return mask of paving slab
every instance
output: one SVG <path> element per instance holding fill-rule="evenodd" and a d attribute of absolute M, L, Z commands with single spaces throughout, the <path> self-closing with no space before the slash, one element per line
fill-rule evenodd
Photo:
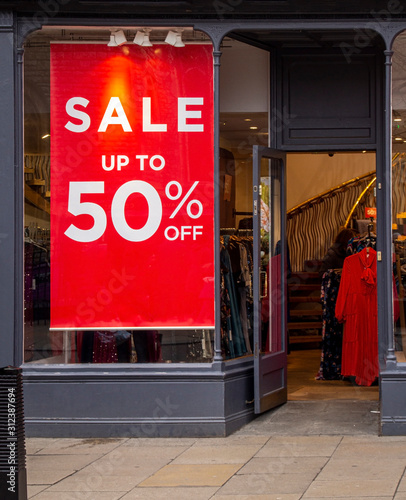
<path fill-rule="evenodd" d="M 317 456 L 331 456 L 336 450 L 342 439 L 342 436 L 305 436 L 273 436 L 259 451 L 256 456 L 259 457 L 292 457 L 306 456 L 310 457 Z"/>
<path fill-rule="evenodd" d="M 404 475 L 401 480 L 398 487 L 397 492 L 406 492 L 406 476 Z"/>
<path fill-rule="evenodd" d="M 332 457 L 317 477 L 317 481 L 327 480 L 339 480 L 341 479 L 345 481 L 350 479 L 393 480 L 395 484 L 399 482 L 403 475 L 406 465 L 406 456 L 403 460 L 383 459 L 378 459 L 374 456 L 367 455 L 363 457 L 358 456 L 354 457 L 337 458 L 336 456 Z"/>
<path fill-rule="evenodd" d="M 48 454 L 46 455 L 55 454 L 95 454 L 102 455 L 111 451 L 116 448 L 126 440 L 124 439 L 98 439 L 94 438 L 90 439 L 82 439 L 62 438 L 57 440 L 53 440 L 46 446 L 37 452 L 37 454 Z"/>
<path fill-rule="evenodd" d="M 390 480 L 348 479 L 344 481 L 342 480 L 323 481 L 315 480 L 310 486 L 303 496 L 303 499 L 325 497 L 333 499 L 336 498 L 346 498 L 350 497 L 357 498 L 368 498 L 383 497 L 387 496 L 391 498 L 394 496 L 397 484 L 396 481 Z"/>
<path fill-rule="evenodd" d="M 237 495 L 296 494 L 303 494 L 308 488 L 314 479 L 314 475 L 310 474 L 286 474 L 282 475 L 276 474 L 250 474 L 246 475 L 235 475 L 217 492 L 222 495 Z"/>
<path fill-rule="evenodd" d="M 120 446 L 120 448 L 146 447 L 150 448 L 151 447 L 186 447 L 191 446 L 196 443 L 200 441 L 200 438 L 140 438 L 129 438 L 123 442 Z"/>
<path fill-rule="evenodd" d="M 31 485 L 51 485 L 56 483 L 66 478 L 71 476 L 75 471 L 70 469 L 68 470 L 61 469 L 59 470 L 43 470 L 31 471 L 29 468 L 27 471 L 27 483 Z"/>
<path fill-rule="evenodd" d="M 120 500 L 126 492 L 106 492 L 101 491 L 88 492 L 90 491 L 82 492 L 58 492 L 56 497 L 55 492 L 45 491 L 34 497 L 34 500 Z"/>
<path fill-rule="evenodd" d="M 56 445 L 54 444 L 62 439 L 60 438 L 30 438 L 26 440 L 26 453 L 29 454 L 33 454 L 47 447 L 47 446 L 51 446 Z"/>
<path fill-rule="evenodd" d="M 377 461 L 386 458 L 392 460 L 406 458 L 406 440 L 401 437 L 397 439 L 375 436 L 371 437 L 363 436 L 351 437 L 345 436 L 335 454 L 335 458 L 360 457 L 361 459 L 367 457 L 375 457 Z"/>
<path fill-rule="evenodd" d="M 224 446 L 220 444 L 216 446 L 201 446 L 199 447 L 193 446 L 186 450 L 173 461 L 174 464 L 223 464 L 244 463 L 249 460 L 261 449 L 262 445 L 243 445 Z"/>
<path fill-rule="evenodd" d="M 167 447 L 161 446 L 153 446 L 131 447 L 119 446 L 112 451 L 105 454 L 101 459 L 105 462 L 110 462 L 113 464 L 126 464 L 130 459 L 133 464 L 143 464 L 147 461 L 152 460 L 169 461 L 174 459 L 190 448 L 187 446 L 171 446 Z"/>
<path fill-rule="evenodd" d="M 79 470 L 100 458 L 99 455 L 95 454 L 91 455 L 87 454 L 74 454 L 63 455 L 65 454 L 57 455 L 53 454 L 49 455 L 42 454 L 34 455 L 28 455 L 26 461 L 28 470 L 33 471 L 40 471 L 46 469 L 50 470 L 69 469 L 73 471 Z"/>
<path fill-rule="evenodd" d="M 222 464 L 210 465 L 206 464 L 196 465 L 184 465 L 178 464 L 176 465 L 168 465 L 146 480 L 139 485 L 141 487 L 168 487 L 191 486 L 221 486 L 233 476 L 244 464 Z"/>
<path fill-rule="evenodd" d="M 237 434 L 233 434 L 227 437 L 205 438 L 199 438 L 194 444 L 195 447 L 214 446 L 220 445 L 221 446 L 262 445 L 265 444 L 270 438 L 270 436 L 252 435 Z"/>
<path fill-rule="evenodd" d="M 236 474 L 305 474 L 309 473 L 315 476 L 321 471 L 330 458 L 328 457 L 312 457 L 310 461 L 308 457 L 297 457 L 286 460 L 286 457 L 272 457 L 260 458 L 254 457 Z"/>
<path fill-rule="evenodd" d="M 373 496 L 364 496 L 363 497 L 361 492 L 359 496 L 353 497 L 355 496 L 347 497 L 348 496 L 342 497 L 337 497 L 346 500 L 357 500 L 361 499 L 368 500 L 366 499 L 373 500 L 394 500 L 398 497 L 388 496 L 379 496 L 381 495 Z M 330 495 L 329 496 L 321 497 L 303 497 L 302 496 L 303 500 L 331 500 L 332 498 Z M 406 499 L 397 499 L 400 500 L 406 500 Z"/>
<path fill-rule="evenodd" d="M 210 500 L 218 489 L 217 487 L 212 488 L 208 487 L 197 487 L 161 488 L 140 488 L 138 487 L 133 490 L 124 496 L 119 500 L 195 500 Z M 231 500 L 229 496 L 228 500 Z"/>
<path fill-rule="evenodd" d="M 301 498 L 301 494 L 282 494 L 278 494 L 254 495 L 230 495 L 216 494 L 212 499 L 219 500 L 298 500 Z"/>
<path fill-rule="evenodd" d="M 36 495 L 45 490 L 49 485 L 28 485 L 27 488 L 27 492 L 28 498 L 32 498 Z"/>
<path fill-rule="evenodd" d="M 151 476 L 168 464 L 168 460 L 162 460 L 158 457 L 154 460 L 151 459 L 140 465 L 132 463 L 130 459 L 125 465 L 117 464 L 111 464 L 99 463 L 97 462 L 81 470 L 79 475 L 86 475 L 90 477 L 96 478 L 99 476 L 111 476 L 120 477 L 124 483 L 127 476 L 139 483 Z"/>
<path fill-rule="evenodd" d="M 51 486 L 47 491 L 52 492 L 54 495 L 55 500 L 60 498 L 59 495 L 60 492 L 114 492 L 119 491 L 128 492 L 140 482 L 140 479 L 136 477 L 126 476 L 110 476 L 98 474 L 98 473 L 92 474 L 86 471 L 80 471 L 74 475 L 63 480 Z M 94 493 L 94 499 L 98 499 L 97 495 Z"/>

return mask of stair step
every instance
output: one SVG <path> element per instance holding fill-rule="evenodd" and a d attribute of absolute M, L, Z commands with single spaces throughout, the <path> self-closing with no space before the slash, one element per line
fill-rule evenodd
<path fill-rule="evenodd" d="M 32 180 L 28 180 L 27 183 L 28 185 L 33 186 L 44 186 L 45 184 L 45 180 L 41 179 L 34 179 Z"/>
<path fill-rule="evenodd" d="M 312 296 L 290 296 L 289 298 L 289 302 L 292 303 L 320 303 L 320 298 L 319 296 L 315 296 L 311 297 Z"/>
<path fill-rule="evenodd" d="M 289 344 L 308 343 L 316 342 L 320 342 L 322 340 L 321 335 L 298 335 L 294 336 L 289 336 Z"/>
<path fill-rule="evenodd" d="M 316 321 L 314 322 L 292 322 L 288 323 L 288 330 L 313 329 L 321 329 L 322 327 L 322 322 L 320 321 Z"/>
<path fill-rule="evenodd" d="M 322 310 L 320 309 L 294 309 L 289 311 L 290 316 L 296 316 L 294 317 L 301 316 L 321 316 L 322 314 Z"/>
<path fill-rule="evenodd" d="M 322 289 L 320 283 L 305 284 L 301 284 L 295 283 L 296 284 L 292 284 L 288 285 L 290 290 L 295 291 L 310 291 L 318 290 Z"/>
<path fill-rule="evenodd" d="M 302 281 L 306 281 L 308 279 L 316 279 L 320 280 L 320 277 L 318 272 L 310 272 L 303 271 L 299 272 L 292 272 L 290 276 L 290 278 L 298 279 L 296 278 L 298 278 L 302 280 Z"/>

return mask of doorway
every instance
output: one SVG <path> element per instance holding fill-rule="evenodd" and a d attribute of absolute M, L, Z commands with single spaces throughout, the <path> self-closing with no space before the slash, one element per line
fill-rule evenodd
<path fill-rule="evenodd" d="M 286 80 L 273 78 L 274 65 L 272 48 L 254 46 L 231 39 L 224 40 L 220 81 L 220 184 L 223 188 L 220 204 L 221 227 L 238 237 L 252 235 L 253 193 L 255 186 L 253 179 L 253 147 L 268 148 L 269 144 L 281 144 L 289 151 L 286 156 L 286 179 L 282 189 L 286 191 L 286 240 L 288 244 L 290 276 L 286 280 L 286 287 L 289 292 L 289 304 L 287 308 L 287 401 L 339 400 L 379 400 L 379 386 L 365 387 L 356 385 L 350 380 L 331 379 L 320 377 L 322 345 L 321 286 L 320 263 L 341 227 L 353 227 L 363 234 L 370 223 L 375 230 L 375 220 L 371 221 L 364 210 L 376 208 L 374 184 L 376 165 L 375 151 L 357 150 L 352 138 L 346 136 L 357 126 L 357 115 L 353 121 L 347 119 L 348 129 L 337 131 L 335 121 L 323 115 L 340 111 L 331 109 L 332 101 L 324 102 L 328 95 L 320 94 L 323 105 L 316 109 L 304 99 L 295 101 L 299 114 L 291 120 L 289 115 L 284 115 L 282 96 L 284 91 L 300 97 L 300 91 L 288 77 L 291 73 L 286 74 Z M 328 151 L 323 142 L 323 126 L 328 127 L 332 138 L 341 137 L 335 149 Z M 319 124 L 313 131 L 321 136 L 310 137 L 309 144 L 304 144 L 311 130 L 303 130 L 307 125 L 305 111 Z M 312 73 L 306 74 L 308 97 L 316 102 L 318 97 L 312 90 Z M 286 68 L 295 63 L 297 54 L 293 52 L 286 55 Z M 360 70 L 357 76 L 363 87 L 366 72 Z M 327 72 L 323 65 L 312 66 L 314 72 Z M 365 140 L 374 143 L 372 125 Z M 303 300 L 294 305 L 293 293 Z M 365 101 L 355 111 L 362 114 Z M 259 242 L 254 242 L 254 252 L 258 250 Z M 262 306 L 254 300 L 253 308 Z M 275 105 L 280 113 L 271 112 Z M 255 338 L 250 337 L 254 348 Z M 325 54 L 317 52 L 322 59 Z M 338 68 L 331 66 L 333 73 Z"/>
<path fill-rule="evenodd" d="M 322 357 L 339 348 L 329 346 L 327 354 L 323 346 L 323 324 L 321 296 L 322 279 L 321 266 L 323 258 L 341 227 L 351 227 L 363 237 L 368 230 L 375 234 L 375 216 L 368 217 L 375 209 L 375 186 L 376 156 L 372 151 L 286 153 L 286 177 L 280 176 L 269 161 L 276 152 L 264 146 L 253 146 L 253 157 L 248 157 L 241 163 L 233 158 L 230 151 L 228 159 L 224 159 L 223 166 L 235 187 L 232 199 L 234 206 L 231 216 L 235 218 L 234 226 L 225 229 L 233 231 L 235 240 L 252 235 L 254 268 L 262 268 L 257 277 L 257 283 L 253 281 L 253 309 L 263 322 L 264 303 L 274 293 L 278 297 L 284 294 L 282 285 L 279 291 L 272 288 L 277 280 L 263 263 L 278 254 L 274 251 L 283 234 L 287 244 L 289 260 L 284 286 L 289 293 L 285 312 L 275 303 L 267 306 L 272 317 L 278 321 L 268 322 L 265 338 L 263 328 L 254 322 L 251 343 L 255 364 L 255 346 L 260 345 L 260 357 L 265 363 L 267 357 L 270 363 L 267 369 L 261 368 L 257 371 L 266 381 L 270 390 L 262 393 L 270 404 L 258 403 L 258 413 L 279 405 L 286 401 L 379 401 L 379 388 L 377 384 L 367 387 L 357 385 L 352 378 L 341 379 L 338 371 L 337 378 L 321 371 Z M 278 212 L 278 200 L 282 192 L 286 193 L 286 230 L 282 228 L 281 218 Z M 260 225 L 255 232 L 255 206 L 260 207 L 264 198 L 268 209 L 268 222 L 259 208 Z M 282 320 L 286 314 L 287 346 L 283 346 L 282 337 L 275 338 L 275 334 L 281 336 L 285 326 Z M 263 152 L 265 164 L 255 158 L 258 150 Z M 256 193 L 261 191 L 264 196 L 256 202 Z M 269 224 L 270 231 L 264 233 L 263 224 Z M 285 363 L 286 375 L 285 380 L 281 363 Z M 269 195 L 273 189 L 276 194 L 272 201 Z M 261 167 L 255 175 L 255 164 Z M 261 255 L 255 263 L 255 252 Z M 259 333 L 255 338 L 255 328 Z"/>
<path fill-rule="evenodd" d="M 366 210 L 375 207 L 374 185 L 376 157 L 374 153 L 352 152 L 329 153 L 321 152 L 291 153 L 286 154 L 286 179 L 282 186 L 276 184 L 281 179 L 269 164 L 266 152 L 272 159 L 273 151 L 265 147 L 254 148 L 253 159 L 257 148 L 265 153 L 265 162 L 258 162 L 261 168 L 257 177 L 250 184 L 246 179 L 237 189 L 235 216 L 242 220 L 243 230 L 238 222 L 233 233 L 236 241 L 240 238 L 247 238 L 249 218 L 256 215 L 254 211 L 241 213 L 240 197 L 245 188 L 253 207 L 256 193 L 255 186 L 262 185 L 263 197 L 270 208 L 268 221 L 270 232 L 257 231 L 253 249 L 260 252 L 262 274 L 258 275 L 258 286 L 254 281 L 254 288 L 258 293 L 253 302 L 262 314 L 267 309 L 276 323 L 268 320 L 261 314 L 261 323 L 267 323 L 265 330 L 267 337 L 262 337 L 264 329 L 254 325 L 261 334 L 259 360 L 264 366 L 259 369 L 260 387 L 255 389 L 260 395 L 256 399 L 256 413 L 266 412 L 258 422 L 265 426 L 272 426 L 273 432 L 285 432 L 293 427 L 285 424 L 296 418 L 295 427 L 309 433 L 326 428 L 330 433 L 344 428 L 346 433 L 359 429 L 359 416 L 374 430 L 377 424 L 379 393 L 379 387 L 375 384 L 369 387 L 357 385 L 352 379 L 319 377 L 322 358 L 321 280 L 318 267 L 339 228 L 347 218 L 363 232 L 370 222 L 365 216 Z M 273 292 L 278 292 L 278 286 L 265 262 L 277 258 L 276 246 L 281 235 L 281 222 L 269 195 L 273 191 L 276 200 L 278 192 L 285 191 L 289 196 L 290 210 L 285 211 L 287 222 L 286 237 L 289 249 L 290 273 L 285 275 L 285 285 L 290 294 L 305 300 L 288 302 L 287 328 L 288 350 L 280 339 L 273 336 L 282 334 L 284 313 L 278 302 L 265 306 Z M 313 186 L 313 193 L 309 187 L 303 190 L 309 196 L 302 203 L 290 193 L 297 191 L 304 178 Z M 239 174 L 245 179 L 242 168 L 236 161 L 234 182 L 239 184 Z M 316 222 L 323 222 L 327 235 L 322 238 Z M 344 219 L 337 222 L 333 216 L 340 214 L 337 206 L 343 209 Z M 328 176 L 334 179 L 332 189 L 326 189 L 323 183 L 328 181 Z M 255 161 L 247 162 L 245 167 L 251 176 Z M 254 370 L 258 362 L 255 351 L 255 331 L 253 341 Z M 266 217 L 262 217 L 262 224 L 267 225 Z M 296 210 L 299 215 L 295 218 L 291 213 Z M 296 315 L 291 312 L 296 305 Z M 332 430 L 338 420 L 340 425 Z M 320 310 L 314 312 L 315 304 Z M 312 228 L 306 230 L 306 223 Z M 304 237 L 307 233 L 309 242 Z"/>
<path fill-rule="evenodd" d="M 362 238 L 369 231 L 375 234 L 375 179 L 376 163 L 375 152 L 316 152 L 287 154 L 287 235 L 291 265 L 291 273 L 288 279 L 289 287 L 289 309 L 288 332 L 289 343 L 288 368 L 288 401 L 322 400 L 379 400 L 379 389 L 377 385 L 366 387 L 357 385 L 350 379 L 340 380 L 339 370 L 342 330 L 326 314 L 333 310 L 330 303 L 327 309 L 321 293 L 322 285 L 322 259 L 332 244 L 341 227 L 353 228 Z M 339 337 L 330 332 L 328 328 L 338 328 Z M 327 300 L 336 300 L 337 296 L 331 293 Z M 327 332 L 323 340 L 323 325 Z"/>

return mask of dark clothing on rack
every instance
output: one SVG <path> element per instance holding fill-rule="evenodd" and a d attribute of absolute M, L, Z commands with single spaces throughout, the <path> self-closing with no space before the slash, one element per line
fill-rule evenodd
<path fill-rule="evenodd" d="M 222 288 L 221 301 L 221 309 L 222 319 L 221 328 L 223 356 L 227 359 L 253 353 L 251 349 L 252 327 L 252 297 L 251 293 L 252 269 L 252 239 L 249 237 L 224 235 L 220 256 L 221 266 L 221 284 Z"/>
<path fill-rule="evenodd" d="M 223 358 L 226 359 L 235 358 L 235 354 L 234 350 L 233 341 L 231 321 L 231 304 L 229 295 L 224 282 L 224 276 L 222 271 L 222 275 L 221 296 L 221 346 Z"/>
<path fill-rule="evenodd" d="M 239 309 L 239 303 L 237 295 L 237 291 L 234 279 L 230 255 L 227 249 L 224 247 L 221 251 L 220 256 L 224 279 L 225 286 L 227 290 L 230 302 L 231 317 L 230 315 L 234 350 L 236 356 L 239 357 L 246 353 L 245 344 L 243 336 L 242 328 Z M 228 238 L 226 235 L 225 240 L 226 245 L 228 248 Z"/>
<path fill-rule="evenodd" d="M 137 357 L 137 363 L 143 363 L 158 362 L 162 361 L 161 342 L 162 334 L 155 330 L 136 330 L 132 332 L 133 342 Z"/>
<path fill-rule="evenodd" d="M 321 356 L 320 368 L 316 378 L 320 380 L 334 380 L 341 379 L 342 338 L 343 336 L 343 324 L 339 323 L 335 316 L 335 309 L 339 288 L 341 277 L 341 272 L 331 269 L 323 274 L 321 289 L 322 317 L 322 333 Z"/>
<path fill-rule="evenodd" d="M 355 237 L 349 240 L 346 251 L 347 255 L 352 255 L 361 252 L 364 248 L 368 247 L 376 249 L 376 237 L 371 235 L 361 236 Z"/>

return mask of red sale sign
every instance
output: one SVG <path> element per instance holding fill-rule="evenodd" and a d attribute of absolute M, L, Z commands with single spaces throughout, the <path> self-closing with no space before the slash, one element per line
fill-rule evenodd
<path fill-rule="evenodd" d="M 188 45 L 181 49 L 166 45 L 109 47 L 99 44 L 53 44 L 51 48 L 51 329 L 214 328 L 214 287 L 213 100 L 212 47 L 208 45 Z"/>
<path fill-rule="evenodd" d="M 365 207 L 365 218 L 375 218 L 376 220 L 377 214 L 377 208 L 375 207 Z"/>

